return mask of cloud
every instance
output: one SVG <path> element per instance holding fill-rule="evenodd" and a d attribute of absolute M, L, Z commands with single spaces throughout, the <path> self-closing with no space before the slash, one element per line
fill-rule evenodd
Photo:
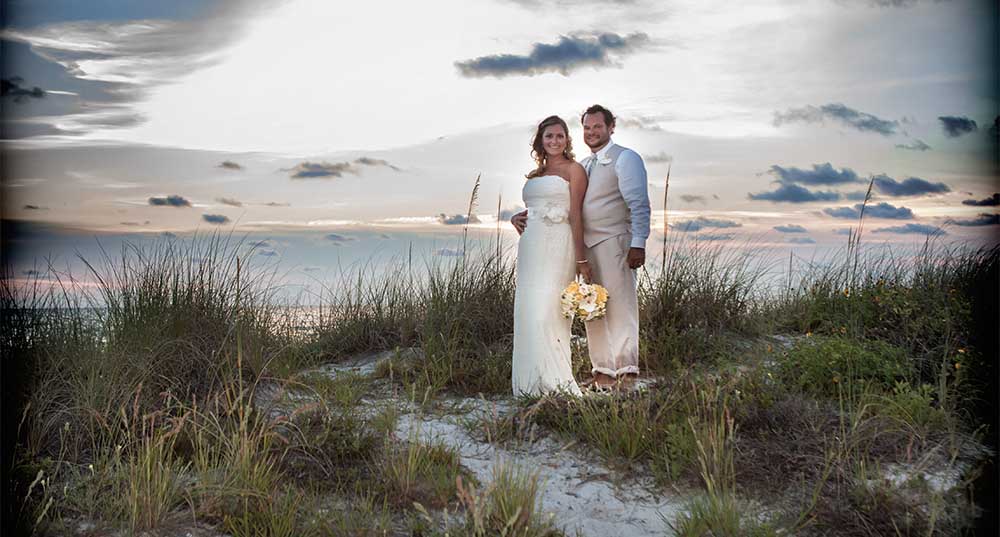
<path fill-rule="evenodd" d="M 978 130 L 978 126 L 974 120 L 963 116 L 939 116 L 938 118 L 941 123 L 946 135 L 951 138 L 959 137 L 965 134 Z"/>
<path fill-rule="evenodd" d="M 291 204 L 286 202 L 284 203 L 275 202 L 271 201 L 273 202 L 268 202 L 264 204 L 265 206 L 272 207 L 289 207 L 290 205 Z"/>
<path fill-rule="evenodd" d="M 382 159 L 376 159 L 368 157 L 360 157 L 353 162 L 358 164 L 370 166 L 383 166 L 388 167 L 395 171 L 399 171 L 401 169 L 393 165 L 387 161 Z"/>
<path fill-rule="evenodd" d="M 294 179 L 322 178 L 341 177 L 346 173 L 358 176 L 361 172 L 357 165 L 368 166 L 384 166 L 399 171 L 397 167 L 384 160 L 365 157 L 361 157 L 351 162 L 330 163 L 326 162 L 315 163 L 307 161 L 298 164 L 293 168 L 281 170 L 294 172 L 290 177 Z"/>
<path fill-rule="evenodd" d="M 240 171 L 244 169 L 241 165 L 237 163 L 232 161 L 227 160 L 218 165 L 218 167 L 223 169 Z"/>
<path fill-rule="evenodd" d="M 892 197 L 915 196 L 929 194 L 947 193 L 951 191 L 950 187 L 943 183 L 931 183 L 921 178 L 911 177 L 899 182 L 894 179 L 883 174 L 879 175 L 874 178 L 874 187 L 881 193 Z"/>
<path fill-rule="evenodd" d="M 342 177 L 344 173 L 348 173 L 356 175 L 360 172 L 348 162 L 344 162 L 331 164 L 326 162 L 316 163 L 305 161 L 292 168 L 282 170 L 294 172 L 290 177 L 296 179 Z"/>
<path fill-rule="evenodd" d="M 748 193 L 748 198 L 752 200 L 777 202 L 800 203 L 819 201 L 837 201 L 842 197 L 839 193 L 828 191 L 811 191 L 799 185 L 787 183 L 782 183 L 776 190 L 767 192 L 753 193 Z"/>
<path fill-rule="evenodd" d="M 206 222 L 219 225 L 220 224 L 224 224 L 230 221 L 228 217 L 224 215 L 216 214 L 203 214 L 202 219 Z"/>
<path fill-rule="evenodd" d="M 684 232 L 696 232 L 706 228 L 730 228 L 741 227 L 742 224 L 731 220 L 711 219 L 703 217 L 698 217 L 697 219 L 677 223 L 670 226 L 673 229 Z"/>
<path fill-rule="evenodd" d="M 148 204 L 151 206 L 160 206 L 183 207 L 191 207 L 190 201 L 178 195 L 172 195 L 165 197 L 152 197 L 148 198 Z"/>
<path fill-rule="evenodd" d="M 816 241 L 812 238 L 808 237 L 789 237 L 785 242 L 796 244 L 815 244 Z"/>
<path fill-rule="evenodd" d="M 225 205 L 236 207 L 243 207 L 243 203 L 235 199 L 229 198 L 221 197 L 216 199 L 216 201 Z"/>
<path fill-rule="evenodd" d="M 258 255 L 266 257 L 275 257 L 280 255 L 275 251 L 273 250 L 260 250 L 259 252 L 258 250 Z"/>
<path fill-rule="evenodd" d="M 27 204 L 23 206 L 24 211 L 25 210 L 49 210 L 47 209 L 49 208 L 31 204 Z"/>
<path fill-rule="evenodd" d="M 965 227 L 972 227 L 985 226 L 1000 225 L 1000 214 L 980 213 L 976 218 L 970 219 L 952 219 L 947 221 L 946 223 Z"/>
<path fill-rule="evenodd" d="M 882 202 L 876 205 L 871 205 L 865 208 L 865 215 L 869 217 L 889 219 L 912 219 L 914 216 L 911 209 L 904 207 L 896 207 L 888 203 Z M 835 218 L 854 219 L 859 218 L 861 214 L 862 204 L 858 203 L 852 207 L 826 208 L 822 211 Z"/>
<path fill-rule="evenodd" d="M 644 157 L 645 162 L 650 163 L 667 163 L 673 161 L 673 156 L 662 151 L 658 154 Z"/>
<path fill-rule="evenodd" d="M 443 213 L 440 213 L 437 218 L 441 224 L 450 225 L 460 225 L 480 223 L 480 221 L 476 215 L 472 215 L 471 218 L 466 215 L 461 214 L 457 214 L 449 216 Z"/>
<path fill-rule="evenodd" d="M 699 234 L 694 236 L 694 239 L 700 241 L 725 241 L 732 240 L 735 234 L 729 233 L 718 233 L 716 234 Z"/>
<path fill-rule="evenodd" d="M 248 21 L 272 4 L 259 0 L 220 0 L 197 16 L 172 19 L 163 17 L 110 20 L 70 20 L 24 27 L 8 27 L 0 31 L 0 38 L 29 46 L 32 53 L 62 70 L 60 81 L 65 89 L 78 91 L 79 98 L 64 115 L 55 114 L 48 117 L 55 126 L 72 125 L 71 134 L 83 134 L 95 127 L 115 127 L 117 122 L 105 119 L 109 113 L 142 121 L 130 108 L 131 104 L 145 99 L 154 88 L 172 83 L 200 69 L 218 63 L 225 56 L 214 53 L 238 38 Z"/>
<path fill-rule="evenodd" d="M 148 220 L 146 220 L 142 223 L 131 221 L 126 221 L 120 222 L 120 226 L 121 225 L 129 227 L 138 227 L 143 225 L 147 225 L 151 222 Z"/>
<path fill-rule="evenodd" d="M 694 195 L 687 194 L 679 196 L 684 202 L 689 203 L 698 202 L 704 204 L 706 203 L 706 198 L 701 195 Z"/>
<path fill-rule="evenodd" d="M 0 96 L 12 98 L 15 103 L 20 103 L 32 98 L 37 99 L 45 98 L 45 91 L 36 86 L 30 89 L 19 86 L 24 80 L 20 77 L 12 77 L 9 79 L 0 79 Z"/>
<path fill-rule="evenodd" d="M 584 66 L 606 67 L 616 65 L 613 56 L 623 56 L 646 46 L 650 39 L 645 33 L 635 33 L 625 36 L 612 33 L 604 33 L 596 35 L 582 35 L 560 36 L 557 44 L 534 43 L 528 55 L 502 54 L 484 56 L 454 63 L 463 77 L 483 77 L 530 76 L 550 72 L 558 72 L 567 77 L 571 71 Z"/>
<path fill-rule="evenodd" d="M 779 232 L 784 233 L 806 233 L 807 231 L 805 227 L 798 225 L 791 224 L 785 225 L 774 226 L 773 229 Z"/>
<path fill-rule="evenodd" d="M 867 191 L 855 191 L 853 192 L 848 192 L 843 194 L 843 199 L 850 201 L 864 201 L 867 196 Z"/>
<path fill-rule="evenodd" d="M 792 122 L 823 123 L 827 120 L 833 120 L 862 132 L 873 132 L 886 136 L 896 135 L 899 125 L 899 121 L 882 119 L 870 114 L 859 111 L 838 103 L 831 103 L 818 107 L 810 105 L 805 107 L 788 109 L 785 113 L 775 112 L 773 123 L 775 127 Z"/>
<path fill-rule="evenodd" d="M 833 230 L 833 233 L 839 235 L 849 235 L 853 232 L 853 228 L 839 228 Z"/>
<path fill-rule="evenodd" d="M 252 241 L 247 245 L 251 248 L 274 248 L 270 241 L 266 240 L 260 240 L 258 241 Z"/>
<path fill-rule="evenodd" d="M 22 275 L 26 276 L 33 277 L 41 276 L 41 272 L 36 270 L 24 270 L 23 272 L 22 270 Z"/>
<path fill-rule="evenodd" d="M 875 229 L 873 233 L 913 234 L 937 236 L 946 234 L 944 230 L 936 226 L 913 223 L 908 223 L 901 226 L 895 226 Z"/>
<path fill-rule="evenodd" d="M 454 248 L 442 248 L 435 251 L 434 255 L 438 256 L 451 257 L 459 257 L 464 256 L 464 251 L 460 249 Z"/>
<path fill-rule="evenodd" d="M 641 116 L 635 116 L 633 117 L 620 117 L 616 118 L 616 125 L 625 128 L 632 128 L 649 131 L 663 131 L 656 118 Z"/>
<path fill-rule="evenodd" d="M 506 208 L 500 211 L 499 218 L 502 220 L 506 221 L 513 217 L 513 215 L 525 210 L 525 207 L 520 205 L 516 205 L 511 208 Z"/>
<path fill-rule="evenodd" d="M 331 233 L 324 236 L 325 240 L 332 242 L 336 244 L 342 244 L 348 242 L 354 241 L 357 239 L 354 237 L 347 236 L 334 233 Z"/>
<path fill-rule="evenodd" d="M 822 164 L 813 164 L 812 170 L 805 170 L 794 167 L 786 168 L 773 164 L 768 171 L 784 183 L 797 183 L 809 185 L 832 185 L 859 182 L 859 178 L 855 172 L 848 168 L 843 168 L 838 172 L 829 162 Z"/>
<path fill-rule="evenodd" d="M 972 206 L 996 206 L 1000 205 L 1000 193 L 995 193 L 991 196 L 981 200 L 971 199 L 963 200 L 962 203 L 963 205 Z"/>
<path fill-rule="evenodd" d="M 907 145 L 901 144 L 896 144 L 895 147 L 901 149 L 919 151 L 927 151 L 933 148 L 921 140 L 917 139 L 912 143 Z"/>

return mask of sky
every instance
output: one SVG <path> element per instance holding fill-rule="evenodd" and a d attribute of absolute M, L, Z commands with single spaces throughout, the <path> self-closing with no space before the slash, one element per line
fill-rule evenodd
<path fill-rule="evenodd" d="M 998 16 L 996 2 L 973 0 L 750 0 L 746 2 L 611 0 L 517 0 L 335 3 L 318 0 L 136 2 L 129 0 L 7 0 L 0 37 L 3 65 L 2 171 L 4 260 L 15 276 L 27 276 L 53 260 L 80 268 L 77 254 L 92 256 L 108 245 L 223 231 L 268 244 L 255 254 L 282 267 L 288 281 L 306 284 L 337 268 L 417 251 L 422 257 L 458 257 L 473 186 L 480 180 L 472 232 L 486 240 L 500 229 L 501 240 L 513 250 L 517 236 L 504 219 L 520 207 L 534 125 L 552 113 L 568 119 L 578 159 L 587 156 L 578 117 L 589 104 L 602 103 L 619 117 L 613 140 L 640 153 L 647 167 L 654 222 L 647 257 L 654 257 L 664 233 L 688 241 L 809 258 L 844 245 L 846 230 L 857 225 L 859 204 L 872 181 L 872 197 L 865 215 L 865 241 L 874 247 L 906 248 L 926 240 L 973 245 L 998 243 Z M 668 169 L 670 176 L 666 214 L 662 197 Z"/>

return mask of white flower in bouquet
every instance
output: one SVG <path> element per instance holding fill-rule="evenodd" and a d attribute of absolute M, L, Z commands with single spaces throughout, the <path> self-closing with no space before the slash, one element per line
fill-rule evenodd
<path fill-rule="evenodd" d="M 587 283 L 579 276 L 566 287 L 560 297 L 563 315 L 568 318 L 578 316 L 585 322 L 603 317 L 606 313 L 606 304 L 608 297 L 607 290 L 598 284 Z"/>

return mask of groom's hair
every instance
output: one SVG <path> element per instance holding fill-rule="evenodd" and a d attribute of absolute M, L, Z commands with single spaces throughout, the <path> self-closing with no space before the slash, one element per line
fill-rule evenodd
<path fill-rule="evenodd" d="M 580 120 L 582 124 L 586 115 L 600 113 L 604 116 L 605 124 L 610 127 L 615 125 L 615 117 L 610 110 L 598 104 L 595 104 L 586 109 L 584 113 L 581 116 Z"/>

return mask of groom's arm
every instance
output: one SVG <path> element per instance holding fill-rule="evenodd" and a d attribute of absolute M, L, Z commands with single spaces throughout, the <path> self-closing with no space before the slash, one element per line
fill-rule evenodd
<path fill-rule="evenodd" d="M 615 169 L 619 182 L 619 189 L 630 211 L 631 225 L 631 247 L 645 250 L 646 241 L 650 233 L 650 217 L 651 213 L 647 182 L 647 173 L 641 157 L 634 151 L 626 149 L 618 157 Z"/>

